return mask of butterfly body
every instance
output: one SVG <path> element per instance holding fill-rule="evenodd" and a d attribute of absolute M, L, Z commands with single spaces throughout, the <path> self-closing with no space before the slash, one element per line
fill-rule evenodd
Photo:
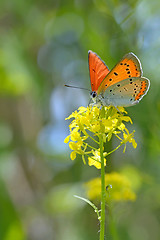
<path fill-rule="evenodd" d="M 141 64 L 138 58 L 133 53 L 129 53 L 125 55 L 115 67 L 110 71 L 106 65 L 96 53 L 89 51 L 88 53 L 89 67 L 91 86 L 92 90 L 91 94 L 94 104 L 100 104 L 106 106 L 110 105 L 117 106 L 131 106 L 137 104 L 143 97 L 148 91 L 150 85 L 150 81 L 146 78 L 142 77 L 143 74 Z"/>

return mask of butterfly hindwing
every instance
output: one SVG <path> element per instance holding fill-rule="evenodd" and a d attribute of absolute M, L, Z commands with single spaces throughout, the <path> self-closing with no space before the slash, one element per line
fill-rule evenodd
<path fill-rule="evenodd" d="M 90 50 L 88 52 L 88 57 L 89 69 L 91 85 L 92 91 L 97 91 L 101 83 L 105 78 L 109 72 L 109 70 L 105 63 L 104 63 L 98 55 Z"/>
<path fill-rule="evenodd" d="M 125 79 L 135 77 L 141 77 L 143 73 L 142 70 L 141 64 L 138 58 L 133 53 L 129 53 L 125 55 L 120 61 L 109 73 L 104 79 L 100 85 L 100 86 L 98 89 L 98 94 L 102 93 L 100 92 L 105 92 L 108 87 Z"/>
<path fill-rule="evenodd" d="M 128 78 L 112 85 L 106 89 L 103 96 L 104 98 L 104 102 L 106 102 L 106 105 L 123 106 L 130 106 L 135 104 L 139 102 L 148 91 L 150 85 L 150 81 L 146 78 L 142 77 L 131 77 L 133 78 Z"/>

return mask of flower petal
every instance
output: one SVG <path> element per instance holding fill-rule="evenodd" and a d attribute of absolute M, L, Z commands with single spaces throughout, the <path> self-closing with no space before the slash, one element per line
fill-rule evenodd
<path fill-rule="evenodd" d="M 68 143 L 70 138 L 70 135 L 68 136 L 64 139 L 64 143 Z"/>
<path fill-rule="evenodd" d="M 71 160 L 74 160 L 76 157 L 76 152 L 74 151 L 72 152 L 71 152 L 70 156 Z"/>

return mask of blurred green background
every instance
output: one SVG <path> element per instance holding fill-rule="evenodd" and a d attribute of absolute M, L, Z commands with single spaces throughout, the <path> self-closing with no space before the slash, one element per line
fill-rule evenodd
<path fill-rule="evenodd" d="M 108 159 L 107 172 L 114 171 L 127 171 L 132 178 L 133 184 L 138 184 L 136 201 L 116 203 L 113 209 L 113 215 L 117 233 L 111 235 L 108 230 L 106 236 L 110 239 L 141 240 L 160 239 L 160 83 L 160 1 L 115 0 L 52 0 L 40 1 L 1 0 L 0 5 L 0 240 L 72 240 L 97 240 L 99 236 L 99 225 L 95 214 L 91 207 L 80 200 L 73 197 L 74 194 L 84 197 L 83 183 L 95 177 L 100 176 L 100 171 L 83 164 L 81 158 L 71 161 L 69 157 L 70 151 L 67 144 L 63 142 L 68 133 L 68 122 L 63 119 L 80 106 L 87 106 L 89 99 L 88 92 L 81 90 L 64 88 L 64 84 L 90 88 L 88 68 L 88 49 L 93 50 L 102 58 L 111 69 L 124 54 L 131 51 L 137 55 L 141 61 L 145 77 L 150 78 L 151 84 L 149 92 L 139 104 L 127 109 L 134 123 L 129 129 L 136 130 L 135 138 L 138 144 L 136 151 L 129 145 L 124 155 L 122 147 Z M 115 147 L 117 143 L 113 140 L 106 148 L 110 149 Z"/>

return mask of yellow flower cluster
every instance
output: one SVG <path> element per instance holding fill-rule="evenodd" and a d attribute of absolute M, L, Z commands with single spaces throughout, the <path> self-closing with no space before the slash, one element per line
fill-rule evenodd
<path fill-rule="evenodd" d="M 115 172 L 111 172 L 113 173 L 107 173 L 105 176 L 105 184 L 107 188 L 106 191 L 106 201 L 110 199 L 116 201 L 135 201 L 136 199 L 136 195 L 133 191 L 131 182 L 129 179 L 129 178 L 122 174 Z M 101 179 L 99 178 L 94 178 L 85 184 L 86 191 L 89 199 L 92 200 L 96 199 L 100 199 L 101 191 Z"/>
<path fill-rule="evenodd" d="M 129 132 L 124 123 L 124 122 L 128 122 L 132 123 L 132 122 L 129 116 L 125 116 L 126 112 L 123 107 L 119 107 L 119 111 L 113 106 L 99 108 L 95 106 L 91 107 L 81 107 L 76 111 L 71 114 L 66 120 L 73 119 L 69 126 L 70 130 L 70 135 L 64 140 L 65 144 L 69 142 L 69 146 L 72 151 L 70 156 L 73 161 L 76 157 L 76 153 L 82 155 L 82 158 L 85 164 L 86 162 L 86 156 L 88 159 L 88 163 L 90 166 L 93 165 L 97 168 L 101 168 L 100 151 L 99 147 L 94 147 L 95 143 L 99 145 L 99 136 L 103 136 L 103 142 L 110 141 L 113 134 L 120 140 L 120 145 L 115 149 L 110 152 L 104 152 L 104 157 L 110 154 L 117 149 L 123 144 L 125 145 L 124 151 L 125 150 L 127 141 L 131 143 L 135 149 L 137 145 L 133 137 L 134 132 L 130 133 Z M 106 161 L 105 157 L 104 159 L 105 163 Z"/>

